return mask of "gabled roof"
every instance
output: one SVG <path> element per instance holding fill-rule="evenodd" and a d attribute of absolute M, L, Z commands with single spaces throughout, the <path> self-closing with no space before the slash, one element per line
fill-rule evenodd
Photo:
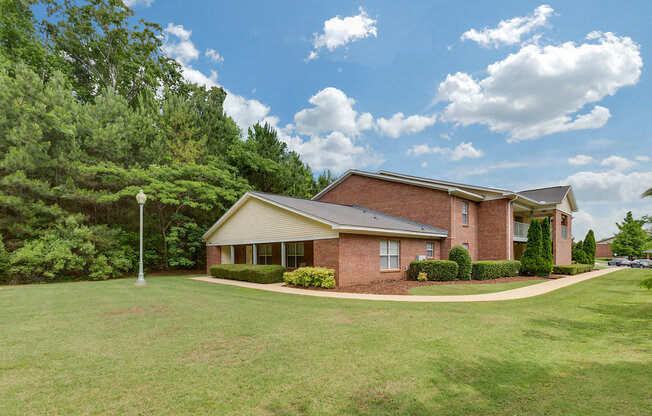
<path fill-rule="evenodd" d="M 606 238 L 600 240 L 595 243 L 598 244 L 610 243 L 614 241 L 616 237 L 614 236 Z"/>
<path fill-rule="evenodd" d="M 574 213 L 578 210 L 573 191 L 571 186 L 556 186 L 554 187 L 550 187 L 528 190 L 518 192 L 517 194 L 522 195 L 530 199 L 537 201 L 542 204 L 559 204 L 568 196 L 571 207 Z"/>
<path fill-rule="evenodd" d="M 281 195 L 249 191 L 232 206 L 203 236 L 204 240 L 211 234 L 232 215 L 245 202 L 252 197 L 305 217 L 331 226 L 333 230 L 345 232 L 367 232 L 410 235 L 439 238 L 448 236 L 448 231 L 402 218 L 358 206 L 350 206 L 325 202 L 309 200 Z"/>

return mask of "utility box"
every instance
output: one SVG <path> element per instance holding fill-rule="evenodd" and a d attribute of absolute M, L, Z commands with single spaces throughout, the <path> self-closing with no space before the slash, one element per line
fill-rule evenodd
<path fill-rule="evenodd" d="M 426 255 L 417 255 L 416 258 L 416 260 L 420 261 L 421 260 L 426 260 Z"/>

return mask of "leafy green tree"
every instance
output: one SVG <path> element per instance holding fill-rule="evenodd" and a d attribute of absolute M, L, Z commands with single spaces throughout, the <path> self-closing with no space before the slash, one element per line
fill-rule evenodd
<path fill-rule="evenodd" d="M 550 228 L 550 220 L 546 217 L 541 224 L 541 261 L 540 266 L 539 275 L 544 276 L 548 276 L 552 271 L 553 267 L 553 263 L 552 242 Z"/>
<path fill-rule="evenodd" d="M 642 256 L 643 248 L 646 243 L 648 238 L 647 234 L 643 228 L 644 221 L 634 219 L 630 210 L 626 215 L 622 222 L 616 224 L 619 230 L 614 241 L 611 244 L 612 251 L 618 255 L 632 257 Z"/>
<path fill-rule="evenodd" d="M 540 222 L 532 218 L 528 231 L 526 247 L 521 259 L 521 273 L 532 276 L 538 275 L 538 274 L 541 269 L 542 258 L 541 253 L 542 239 Z"/>
<path fill-rule="evenodd" d="M 587 234 L 584 240 L 582 248 L 586 255 L 587 264 L 595 265 L 596 252 L 596 248 L 597 248 L 593 230 L 590 229 Z"/>

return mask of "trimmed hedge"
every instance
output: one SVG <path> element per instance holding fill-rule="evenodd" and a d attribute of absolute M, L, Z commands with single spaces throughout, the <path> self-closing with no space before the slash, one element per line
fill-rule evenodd
<path fill-rule="evenodd" d="M 423 272 L 427 274 L 428 281 L 452 281 L 457 280 L 458 266 L 456 262 L 448 260 L 419 260 L 410 262 L 408 275 L 410 280 L 418 280 L 418 275 Z"/>
<path fill-rule="evenodd" d="M 521 267 L 521 262 L 516 260 L 502 260 L 500 261 L 478 261 L 473 263 L 471 275 L 473 280 L 485 280 L 494 279 L 502 277 L 510 277 L 517 276 Z"/>
<path fill-rule="evenodd" d="M 263 265 L 241 264 L 224 264 L 211 266 L 209 270 L 212 277 L 256 283 L 276 283 L 283 282 L 283 275 L 286 270 L 285 267 L 278 265 Z"/>
<path fill-rule="evenodd" d="M 307 287 L 311 286 L 318 287 L 327 288 L 329 289 L 335 287 L 336 283 L 334 276 L 334 269 L 311 267 L 303 267 L 297 269 L 292 272 L 284 272 L 283 279 L 285 283 L 295 285 Z"/>
<path fill-rule="evenodd" d="M 449 260 L 454 261 L 458 264 L 458 269 L 457 280 L 471 280 L 472 261 L 468 250 L 461 246 L 454 246 L 449 252 Z"/>
<path fill-rule="evenodd" d="M 592 270 L 594 266 L 590 264 L 573 264 L 569 265 L 553 265 L 553 274 L 573 275 L 590 271 Z"/>

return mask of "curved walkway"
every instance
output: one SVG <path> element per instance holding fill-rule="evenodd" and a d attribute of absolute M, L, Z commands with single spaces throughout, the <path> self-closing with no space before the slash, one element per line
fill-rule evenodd
<path fill-rule="evenodd" d="M 527 298 L 543 294 L 618 270 L 614 267 L 548 281 L 541 283 L 500 292 L 470 295 L 426 296 L 404 295 L 385 295 L 333 292 L 284 287 L 282 283 L 270 284 L 261 284 L 208 277 L 195 277 L 190 279 L 201 281 L 281 293 L 332 298 L 383 301 L 416 302 L 477 302 L 498 301 Z"/>

